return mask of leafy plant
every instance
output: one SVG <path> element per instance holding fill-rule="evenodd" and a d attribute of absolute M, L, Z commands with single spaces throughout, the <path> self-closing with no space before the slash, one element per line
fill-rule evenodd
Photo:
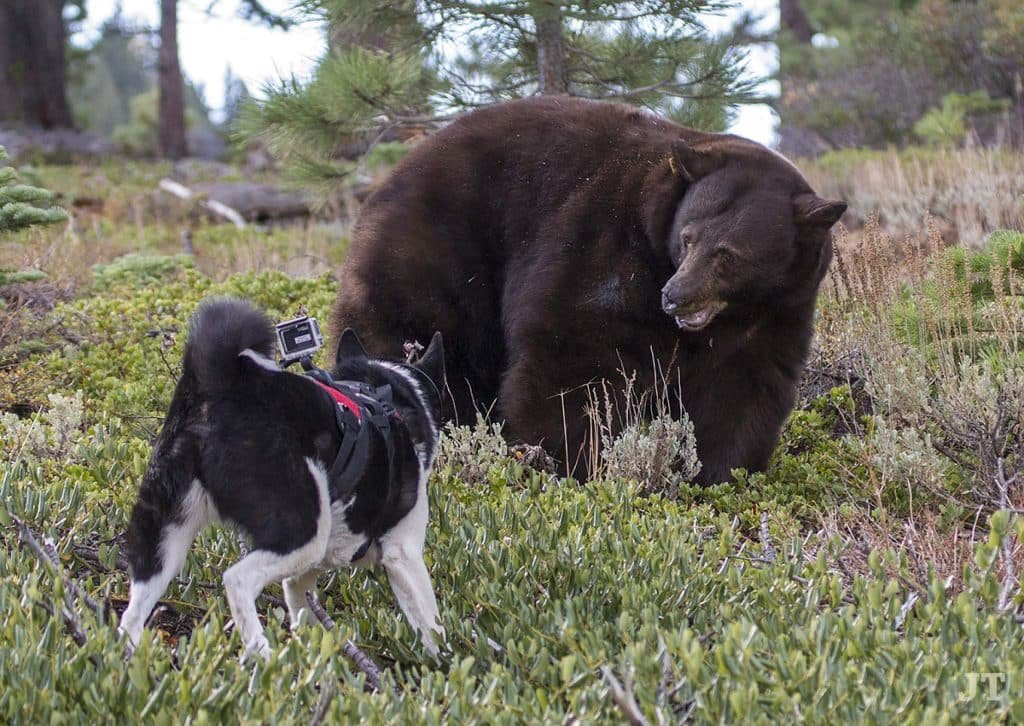
<path fill-rule="evenodd" d="M 920 118 L 913 128 L 915 135 L 927 144 L 935 146 L 956 146 L 963 143 L 968 131 L 968 121 L 970 117 L 994 114 L 1005 111 L 1010 105 L 1009 99 L 991 99 L 986 91 L 980 90 L 968 94 L 954 93 L 947 94 L 942 98 L 941 107 L 930 110 Z"/>

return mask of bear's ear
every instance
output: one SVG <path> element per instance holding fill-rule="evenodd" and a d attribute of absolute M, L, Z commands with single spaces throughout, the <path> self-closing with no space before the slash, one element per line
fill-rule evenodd
<path fill-rule="evenodd" d="M 355 333 L 350 328 L 346 328 L 340 337 L 336 351 L 335 363 L 341 363 L 344 359 L 353 358 L 367 358 L 368 354 Z"/>
<path fill-rule="evenodd" d="M 796 223 L 829 228 L 835 224 L 846 210 L 848 206 L 846 202 L 827 200 L 812 193 L 805 193 L 795 197 L 793 202 L 794 208 L 794 219 Z"/>
<path fill-rule="evenodd" d="M 704 177 L 721 167 L 723 163 L 723 159 L 719 151 L 707 148 L 700 148 L 680 140 L 673 144 L 672 153 L 669 162 L 673 172 L 691 184 L 697 180 Z"/>
<path fill-rule="evenodd" d="M 414 365 L 429 377 L 437 388 L 442 388 L 445 380 L 445 361 L 442 335 L 439 330 L 433 336 L 427 348 Z"/>

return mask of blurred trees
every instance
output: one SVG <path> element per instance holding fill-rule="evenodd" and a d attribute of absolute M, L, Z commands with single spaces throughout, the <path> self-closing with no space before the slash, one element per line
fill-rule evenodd
<path fill-rule="evenodd" d="M 187 154 L 187 146 L 185 126 L 184 81 L 181 71 L 178 53 L 177 30 L 177 0 L 160 0 L 160 46 L 158 64 L 159 107 L 158 112 L 158 148 L 163 157 L 178 160 Z"/>
<path fill-rule="evenodd" d="M 157 117 L 158 127 L 158 145 L 161 155 L 166 158 L 179 159 L 188 153 L 186 133 L 186 90 L 178 55 L 177 25 L 177 0 L 160 0 L 161 20 L 159 32 L 160 44 L 158 68 L 159 108 Z M 259 0 L 242 0 L 238 13 L 245 19 L 259 22 L 271 27 L 288 28 L 291 22 L 281 16 L 268 10 Z M 206 5 L 206 13 L 212 13 L 219 1 L 214 0 Z"/>
<path fill-rule="evenodd" d="M 45 128 L 69 128 L 74 125 L 66 94 L 66 24 L 84 17 L 84 0 L 1 0 L 0 5 L 0 121 L 15 121 Z M 65 5 L 68 9 L 68 20 L 65 19 Z"/>
<path fill-rule="evenodd" d="M 128 123 L 131 115 L 131 100 L 154 86 L 155 52 L 149 40 L 148 29 L 130 26 L 119 11 L 101 25 L 98 38 L 91 47 L 80 50 L 81 59 L 69 78 L 68 93 L 76 125 L 102 136 L 109 136 L 117 126 Z"/>
<path fill-rule="evenodd" d="M 780 0 L 782 27 L 779 35 L 781 96 L 775 105 L 781 119 L 780 144 L 789 153 L 812 153 L 830 148 L 899 145 L 936 138 L 941 129 L 956 130 L 962 122 L 963 137 L 970 133 L 985 143 L 1023 141 L 1024 93 L 1021 86 L 1024 69 L 1024 5 L 1017 0 L 977 0 L 969 3 L 946 0 L 865 0 L 855 3 L 838 0 Z M 810 35 L 798 19 L 801 14 L 810 25 Z M 983 97 L 997 101 L 992 104 L 979 102 Z M 927 139 L 914 132 L 923 128 Z M 930 113 L 929 122 L 918 125 Z"/>
<path fill-rule="evenodd" d="M 648 107 L 689 124 L 709 129 L 724 129 L 733 105 L 754 100 L 754 80 L 745 75 L 738 30 L 724 38 L 711 38 L 699 15 L 722 6 L 714 0 L 637 0 L 629 3 L 604 1 L 504 0 L 482 3 L 459 0 L 306 0 L 302 4 L 308 15 L 328 20 L 330 50 L 308 84 L 289 79 L 268 90 L 268 99 L 245 114 L 242 135 L 262 138 L 305 181 L 331 181 L 348 168 L 338 158 L 364 150 L 369 143 L 396 134 L 401 128 L 429 125 L 464 109 L 537 93 L 563 94 L 622 101 Z"/>
<path fill-rule="evenodd" d="M 148 27 L 132 25 L 118 11 L 100 26 L 98 38 L 91 46 L 77 49 L 80 58 L 75 64 L 68 85 L 68 95 L 76 125 L 89 132 L 112 139 L 119 150 L 132 156 L 158 156 L 159 123 L 157 73 L 158 50 L 151 41 L 153 33 Z M 224 142 L 217 137 L 223 132 L 212 123 L 201 90 L 185 78 L 184 85 L 185 125 L 191 153 L 206 155 L 224 150 Z M 237 78 L 230 84 L 234 94 L 246 93 Z"/>

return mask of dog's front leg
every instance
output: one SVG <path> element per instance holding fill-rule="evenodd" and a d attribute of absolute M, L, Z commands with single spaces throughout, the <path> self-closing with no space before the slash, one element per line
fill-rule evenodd
<path fill-rule="evenodd" d="M 319 572 L 315 569 L 300 575 L 284 579 L 282 583 L 285 599 L 289 613 L 290 626 L 292 630 L 299 628 L 303 616 L 308 622 L 312 616 L 309 610 L 308 603 L 305 596 L 307 591 L 315 593 L 316 582 Z"/>
<path fill-rule="evenodd" d="M 423 642 L 429 653 L 436 658 L 438 654 L 438 647 L 435 632 L 442 642 L 445 637 L 445 631 L 441 624 L 436 599 L 424 561 L 421 550 L 394 542 L 382 542 L 381 561 L 386 570 L 391 587 L 402 610 L 412 626 L 420 633 Z"/>

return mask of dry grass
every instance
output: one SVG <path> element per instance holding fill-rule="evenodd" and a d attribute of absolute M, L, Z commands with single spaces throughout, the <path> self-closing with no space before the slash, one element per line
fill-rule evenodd
<path fill-rule="evenodd" d="M 1007 150 L 977 148 L 940 151 L 861 151 L 839 152 L 815 161 L 801 161 L 799 165 L 815 189 L 823 195 L 845 199 L 851 205 L 845 219 L 854 231 L 849 236 L 854 241 L 861 237 L 861 230 L 869 220 L 876 219 L 883 230 L 900 241 L 907 234 L 920 235 L 926 217 L 946 240 L 971 248 L 981 247 L 989 233 L 1000 228 L 1024 229 L 1024 155 Z"/>

